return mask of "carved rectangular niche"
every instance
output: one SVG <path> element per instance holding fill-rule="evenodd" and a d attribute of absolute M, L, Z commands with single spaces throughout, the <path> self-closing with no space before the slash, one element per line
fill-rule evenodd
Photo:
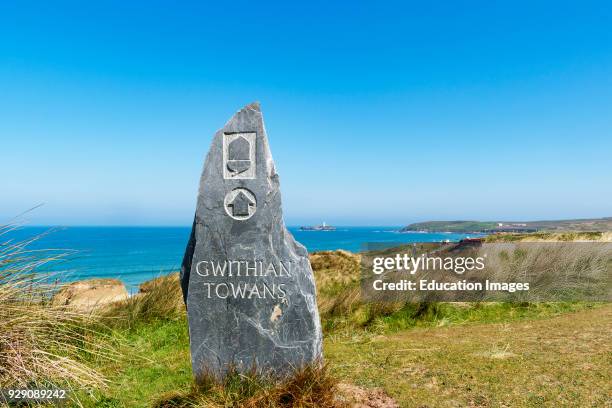
<path fill-rule="evenodd" d="M 241 133 L 223 133 L 223 175 L 224 179 L 256 179 L 256 132 L 243 132 Z"/>

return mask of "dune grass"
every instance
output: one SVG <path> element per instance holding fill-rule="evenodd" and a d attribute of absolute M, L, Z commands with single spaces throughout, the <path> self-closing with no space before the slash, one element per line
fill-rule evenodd
<path fill-rule="evenodd" d="M 48 283 L 52 280 L 48 275 L 39 272 L 42 267 L 65 256 L 65 252 L 33 250 L 29 247 L 39 236 L 23 241 L 14 241 L 7 236 L 16 226 L 0 226 L 0 388 L 31 387 L 55 387 L 84 390 L 88 392 L 107 387 L 108 381 L 94 366 L 93 362 L 108 361 L 115 357 L 114 348 L 105 336 L 93 330 L 90 315 L 52 305 L 49 300 L 56 286 Z M 79 398 L 73 398 L 74 403 L 79 405 Z"/>
<path fill-rule="evenodd" d="M 179 282 L 178 273 L 172 273 L 141 284 L 140 292 L 122 301 L 110 305 L 100 312 L 99 320 L 108 327 L 130 329 L 143 324 L 165 321 L 175 321 L 181 319 L 185 314 L 185 308 Z"/>

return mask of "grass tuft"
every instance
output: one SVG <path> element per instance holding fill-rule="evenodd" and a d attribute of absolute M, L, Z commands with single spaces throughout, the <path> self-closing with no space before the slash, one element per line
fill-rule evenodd
<path fill-rule="evenodd" d="M 31 249 L 30 245 L 41 236 L 33 237 L 24 241 L 13 241 L 8 234 L 16 228 L 10 225 L 0 226 L 0 388 L 13 387 L 58 386 L 92 389 L 106 386 L 107 382 L 104 376 L 87 364 L 87 360 L 111 357 L 113 352 L 90 328 L 90 317 L 80 312 L 52 305 L 49 300 L 58 286 L 50 283 L 50 275 L 40 273 L 41 268 L 64 257 L 65 253 L 57 251 L 44 251 Z"/>
<path fill-rule="evenodd" d="M 266 408 L 312 408 L 317 407 L 340 408 L 346 406 L 336 398 L 338 381 L 330 374 L 326 365 L 315 363 L 297 370 L 283 380 L 279 381 L 270 376 L 259 374 L 254 370 L 246 374 L 242 374 L 233 369 L 222 381 L 217 381 L 213 375 L 200 379 L 199 385 L 193 385 L 189 391 L 175 391 L 164 394 L 153 403 L 153 408 L 223 407 Z"/>

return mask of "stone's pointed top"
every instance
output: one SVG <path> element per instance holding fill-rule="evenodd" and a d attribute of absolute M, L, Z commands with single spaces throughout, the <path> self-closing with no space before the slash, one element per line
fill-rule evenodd
<path fill-rule="evenodd" d="M 255 101 L 245 106 L 243 109 L 249 109 L 261 112 L 260 103 L 261 102 Z"/>
<path fill-rule="evenodd" d="M 225 124 L 221 131 L 225 133 L 258 133 L 258 129 L 261 134 L 265 133 L 265 129 L 263 127 L 263 116 L 259 102 L 256 101 L 244 106 L 235 112 Z"/>

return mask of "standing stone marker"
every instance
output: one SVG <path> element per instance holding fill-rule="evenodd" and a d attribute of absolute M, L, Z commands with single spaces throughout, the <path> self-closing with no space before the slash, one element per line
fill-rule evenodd
<path fill-rule="evenodd" d="M 222 378 L 232 366 L 241 373 L 255 368 L 260 372 L 282 375 L 322 357 L 322 334 L 317 306 L 314 280 L 306 249 L 293 238 L 284 225 L 278 177 L 270 151 L 259 103 L 254 103 L 240 110 L 215 134 L 201 176 L 194 223 L 181 270 L 181 284 L 188 312 L 192 366 L 197 380 L 207 373 Z"/>

